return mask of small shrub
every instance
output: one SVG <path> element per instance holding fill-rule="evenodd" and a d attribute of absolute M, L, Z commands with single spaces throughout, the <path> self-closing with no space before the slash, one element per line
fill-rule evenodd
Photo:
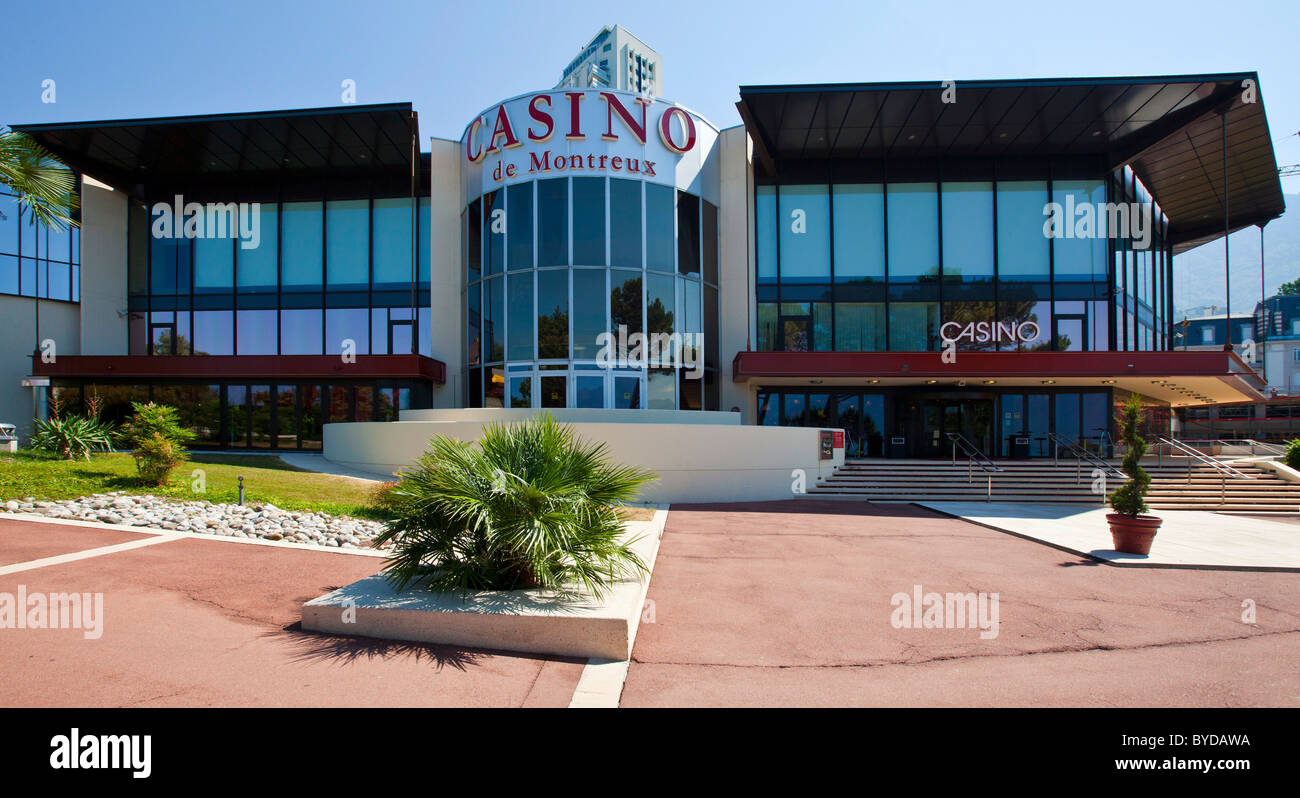
<path fill-rule="evenodd" d="M 1127 445 L 1127 449 L 1121 468 L 1130 479 L 1110 495 L 1109 500 L 1113 510 L 1118 514 L 1135 517 L 1149 510 L 1145 500 L 1152 477 L 1140 466 L 1140 461 L 1147 449 L 1147 444 L 1139 434 L 1141 419 L 1141 401 L 1136 395 L 1130 395 L 1124 407 L 1121 417 L 1121 436 Z"/>
<path fill-rule="evenodd" d="M 398 508 L 400 499 L 392 492 L 401 484 L 393 481 L 386 481 L 375 487 L 369 494 L 368 501 L 369 506 L 382 514 L 391 514 Z"/>
<path fill-rule="evenodd" d="M 137 471 L 142 482 L 150 486 L 159 486 L 166 483 L 172 470 L 185 459 L 186 451 L 183 445 L 194 438 L 194 433 L 182 426 L 176 409 L 168 405 L 150 402 L 146 403 L 132 403 L 135 414 L 123 428 L 124 435 L 134 450 L 132 454 L 136 461 Z"/>
<path fill-rule="evenodd" d="M 581 591 L 600 596 L 617 580 L 642 574 L 647 566 L 621 537 L 624 524 L 617 508 L 634 499 L 643 485 L 656 478 L 651 472 L 608 463 L 603 444 L 593 445 L 577 440 L 571 431 L 546 414 L 537 419 L 517 424 L 487 426 L 476 445 L 438 435 L 397 486 L 379 489 L 392 518 L 375 544 L 394 543 L 394 554 L 386 566 L 389 577 L 399 591 L 415 578 L 427 578 L 426 587 L 435 591 L 504 590 L 542 587 L 564 595 Z"/>
<path fill-rule="evenodd" d="M 1300 439 L 1294 439 L 1288 443 L 1284 457 L 1284 463 L 1288 466 L 1295 469 L 1300 469 Z"/>
<path fill-rule="evenodd" d="M 63 417 L 52 415 L 49 419 L 34 421 L 34 432 L 31 439 L 31 447 L 37 450 L 54 453 L 68 460 L 84 459 L 89 460 L 92 451 L 109 451 L 118 435 L 113 424 L 95 419 L 74 415 Z"/>
<path fill-rule="evenodd" d="M 183 448 L 154 432 L 149 438 L 139 441 L 133 455 L 141 482 L 149 486 L 160 486 L 166 484 L 173 469 L 184 461 Z"/>

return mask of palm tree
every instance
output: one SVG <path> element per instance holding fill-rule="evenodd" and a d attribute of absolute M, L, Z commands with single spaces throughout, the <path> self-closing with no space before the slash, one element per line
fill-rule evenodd
<path fill-rule="evenodd" d="M 19 206 L 29 209 L 32 219 L 52 229 L 61 230 L 78 225 L 73 216 L 78 206 L 75 174 L 57 160 L 27 134 L 0 127 L 0 184 L 6 185 L 16 194 Z"/>
<path fill-rule="evenodd" d="M 402 474 L 403 481 L 385 492 L 381 507 L 393 517 L 375 544 L 394 543 L 394 552 L 385 568 L 398 591 L 417 579 L 429 589 L 442 592 L 543 588 L 565 596 L 582 592 L 600 596 L 619 579 L 639 577 L 647 568 L 630 546 L 634 541 L 621 539 L 624 527 L 618 507 L 632 500 L 643 485 L 656 478 L 650 471 L 608 463 L 604 444 L 589 444 L 579 440 L 548 413 L 528 422 L 486 426 L 477 445 L 439 436 L 431 441 L 429 450 Z"/>

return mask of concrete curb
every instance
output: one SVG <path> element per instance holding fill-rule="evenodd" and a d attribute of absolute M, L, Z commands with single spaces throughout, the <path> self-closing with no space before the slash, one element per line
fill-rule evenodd
<path fill-rule="evenodd" d="M 460 596 L 409 590 L 397 594 L 380 573 L 304 603 L 302 613 L 303 629 L 327 633 L 559 656 L 578 656 L 591 660 L 575 694 L 582 706 L 616 706 L 622 686 L 619 668 L 602 667 L 629 659 L 652 576 L 618 583 L 602 601 L 589 597 L 560 602 L 541 591 L 486 591 Z M 649 522 L 628 522 L 626 535 L 641 537 L 633 546 L 652 571 L 667 517 L 667 508 L 659 508 Z"/>

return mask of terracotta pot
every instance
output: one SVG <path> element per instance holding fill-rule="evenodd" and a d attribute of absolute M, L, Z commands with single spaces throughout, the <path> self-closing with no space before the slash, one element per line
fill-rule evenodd
<path fill-rule="evenodd" d="M 1124 553 L 1143 555 L 1149 554 L 1151 544 L 1162 521 L 1159 517 L 1146 515 L 1132 516 L 1114 513 L 1108 513 L 1106 517 L 1109 523 L 1115 550 Z"/>

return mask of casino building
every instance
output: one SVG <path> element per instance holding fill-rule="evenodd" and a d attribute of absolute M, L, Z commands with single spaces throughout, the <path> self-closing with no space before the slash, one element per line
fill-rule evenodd
<path fill-rule="evenodd" d="M 318 449 L 323 422 L 395 419 L 424 408 L 544 408 L 739 412 L 743 424 L 844 428 L 848 457 L 943 457 L 952 431 L 991 457 L 1047 457 L 1052 434 L 1098 447 L 1112 434 L 1113 407 L 1132 392 L 1143 396 L 1153 428 L 1169 431 L 1174 407 L 1260 400 L 1264 382 L 1235 352 L 1176 350 L 1172 332 L 1173 255 L 1282 214 L 1284 205 L 1256 73 L 1159 77 L 740 87 L 740 125 L 720 130 L 684 105 L 612 90 L 565 88 L 529 93 L 490 105 L 454 139 L 432 138 L 422 154 L 416 114 L 405 104 L 88 123 L 19 126 L 84 176 L 78 332 L 50 363 L 37 352 L 28 371 L 75 405 L 94 390 L 119 414 L 128 400 L 150 397 L 179 405 L 208 447 Z"/>

